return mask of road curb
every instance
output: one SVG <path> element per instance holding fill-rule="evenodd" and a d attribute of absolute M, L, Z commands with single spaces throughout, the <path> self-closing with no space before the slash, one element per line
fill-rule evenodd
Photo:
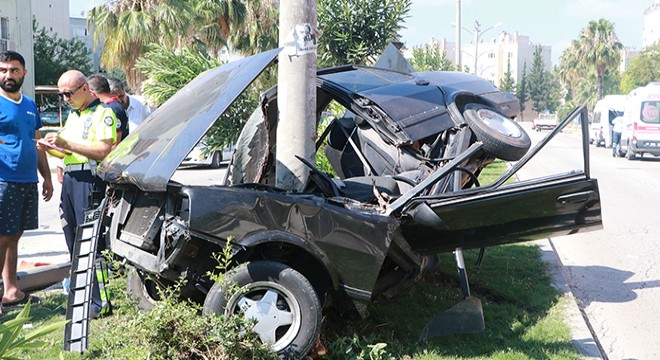
<path fill-rule="evenodd" d="M 577 300 L 573 295 L 571 288 L 568 283 L 568 278 L 563 271 L 564 267 L 550 239 L 535 241 L 540 250 L 542 260 L 548 265 L 548 272 L 552 280 L 552 286 L 556 288 L 565 300 L 564 313 L 566 323 L 570 328 L 572 339 L 572 343 L 584 359 L 603 360 L 607 360 L 607 356 L 604 356 L 599 343 L 594 337 L 588 320 L 578 304 Z"/>

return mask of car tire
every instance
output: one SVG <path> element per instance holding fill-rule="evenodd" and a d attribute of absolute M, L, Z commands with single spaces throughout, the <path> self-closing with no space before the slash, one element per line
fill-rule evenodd
<path fill-rule="evenodd" d="M 280 359 L 299 359 L 304 357 L 313 347 L 320 333 L 321 323 L 321 306 L 318 296 L 310 282 L 299 272 L 282 263 L 269 261 L 256 261 L 241 265 L 230 272 L 223 283 L 216 282 L 209 291 L 204 302 L 203 311 L 204 315 L 217 314 L 232 315 L 241 311 L 248 317 L 256 319 L 257 323 L 253 329 L 264 343 L 270 343 Z M 232 291 L 232 289 L 241 289 L 241 291 Z"/>
<path fill-rule="evenodd" d="M 511 119 L 501 114 L 491 107 L 480 104 L 471 103 L 466 105 L 463 112 L 463 116 L 478 140 L 483 141 L 483 149 L 492 156 L 508 161 L 516 161 L 523 157 L 529 149 L 531 145 L 531 140 L 528 135 L 520 125 Z"/>
<path fill-rule="evenodd" d="M 132 267 L 128 272 L 127 277 L 127 294 L 137 301 L 138 308 L 143 311 L 149 311 L 155 307 L 156 302 L 160 300 L 159 291 L 160 285 L 156 282 L 149 278 L 149 276 Z"/>
<path fill-rule="evenodd" d="M 631 147 L 630 141 L 628 141 L 627 144 L 626 158 L 629 160 L 634 160 L 636 157 L 634 152 Z"/>
<path fill-rule="evenodd" d="M 209 168 L 216 169 L 220 168 L 222 160 L 222 155 L 220 151 L 215 150 L 213 153 L 211 163 Z"/>

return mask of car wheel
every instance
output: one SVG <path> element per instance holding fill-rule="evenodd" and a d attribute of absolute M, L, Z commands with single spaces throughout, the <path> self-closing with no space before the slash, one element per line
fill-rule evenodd
<path fill-rule="evenodd" d="M 208 293 L 204 302 L 203 311 L 204 315 L 217 314 L 231 315 L 242 312 L 245 316 L 257 320 L 253 330 L 260 338 L 262 342 L 270 344 L 280 357 L 286 359 L 299 359 L 304 357 L 314 345 L 320 332 L 321 322 L 321 303 L 311 283 L 299 272 L 281 263 L 269 261 L 256 261 L 244 264 L 233 270 L 224 283 L 215 283 Z M 232 289 L 241 289 L 232 293 Z"/>
<path fill-rule="evenodd" d="M 127 293 L 138 302 L 138 307 L 144 311 L 148 311 L 154 308 L 156 301 L 160 301 L 159 290 L 160 285 L 155 281 L 149 278 L 149 276 L 134 268 L 131 268 L 127 275 Z"/>
<path fill-rule="evenodd" d="M 210 166 L 211 168 L 215 169 L 220 168 L 222 160 L 222 154 L 217 150 L 213 152 L 212 159 Z"/>
<path fill-rule="evenodd" d="M 630 142 L 628 141 L 627 145 L 626 158 L 629 160 L 634 160 L 636 157 L 634 152 L 632 149 Z"/>
<path fill-rule="evenodd" d="M 491 155 L 504 160 L 510 161 L 514 161 L 518 160 L 525 155 L 531 145 L 531 140 L 528 135 L 519 124 L 496 111 L 492 108 L 484 105 L 471 103 L 466 105 L 464 109 L 463 115 L 471 129 L 479 140 L 483 142 L 483 147 L 485 151 Z"/>

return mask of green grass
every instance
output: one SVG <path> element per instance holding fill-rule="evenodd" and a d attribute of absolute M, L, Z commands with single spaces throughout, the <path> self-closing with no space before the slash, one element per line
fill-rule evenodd
<path fill-rule="evenodd" d="M 482 266 L 474 268 L 478 250 L 467 250 L 465 254 L 472 294 L 482 301 L 486 326 L 485 331 L 473 334 L 445 335 L 434 338 L 423 344 L 418 343 L 419 332 L 431 318 L 462 300 L 452 254 L 441 254 L 441 271 L 426 276 L 390 299 L 376 299 L 369 305 L 370 317 L 362 319 L 335 311 L 327 311 L 323 326 L 322 339 L 328 349 L 327 359 L 580 359 L 579 355 L 572 345 L 568 327 L 563 322 L 563 299 L 550 284 L 536 245 L 519 244 L 488 248 Z M 90 350 L 82 355 L 62 351 L 63 331 L 47 336 L 50 344 L 47 348 L 24 351 L 22 359 L 94 359 L 98 358 L 137 359 L 145 358 L 143 353 L 128 350 L 124 345 L 133 338 L 135 344 L 144 341 L 144 326 L 137 322 L 161 321 L 157 318 L 144 319 L 124 298 L 126 294 L 122 290 L 115 290 L 115 314 L 109 317 L 92 321 L 90 331 Z M 62 320 L 65 314 L 66 298 L 57 290 L 39 293 L 43 301 L 33 305 L 31 315 L 34 328 Z M 21 308 L 11 308 L 0 322 L 15 317 Z M 196 310 L 178 310 L 192 317 Z M 165 312 L 158 316 L 168 316 L 164 321 L 174 316 Z M 123 285 L 119 279 L 116 289 Z M 139 335 L 137 328 L 142 328 Z"/>
<path fill-rule="evenodd" d="M 508 163 L 497 158 L 494 162 L 486 166 L 481 172 L 478 177 L 479 181 L 482 186 L 490 184 L 499 179 L 502 174 L 508 169 Z M 505 182 L 510 183 L 516 181 L 514 176 Z"/>
<path fill-rule="evenodd" d="M 486 249 L 486 255 L 481 268 L 474 268 L 478 250 L 465 251 L 465 258 L 473 297 L 479 298 L 483 305 L 486 328 L 484 332 L 472 334 L 446 335 L 434 338 L 425 344 L 418 344 L 419 332 L 431 318 L 461 301 L 462 297 L 452 255 L 443 253 L 441 272 L 427 276 L 390 300 L 378 299 L 370 307 L 371 315 L 368 319 L 347 321 L 343 318 L 330 317 L 326 325 L 325 340 L 329 343 L 335 342 L 348 334 L 356 334 L 363 344 L 387 343 L 386 349 L 393 358 L 404 359 L 580 359 L 579 355 L 571 344 L 570 331 L 564 323 L 562 309 L 564 304 L 556 290 L 551 286 L 537 247 L 533 245 L 508 245 Z"/>

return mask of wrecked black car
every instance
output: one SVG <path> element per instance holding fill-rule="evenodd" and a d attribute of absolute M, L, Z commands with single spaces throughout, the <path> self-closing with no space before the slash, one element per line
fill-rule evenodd
<path fill-rule="evenodd" d="M 309 182 L 303 192 L 287 191 L 274 187 L 277 115 L 277 88 L 269 89 L 240 135 L 226 180 L 219 186 L 188 186 L 170 180 L 180 163 L 217 119 L 266 67 L 274 62 L 279 52 L 278 48 L 204 72 L 151 115 L 151 119 L 121 143 L 99 167 L 99 176 L 109 184 L 101 231 L 112 252 L 137 269 L 129 274 L 129 290 L 148 309 L 158 297 L 158 288 L 170 286 L 183 277 L 187 280 L 183 295 L 204 304 L 204 313 L 240 313 L 257 320 L 253 330 L 283 358 L 300 358 L 310 351 L 320 333 L 323 306 L 328 299 L 366 315 L 366 305 L 372 300 L 420 277 L 429 258 L 440 252 L 455 252 L 460 271 L 462 267 L 461 249 L 486 247 L 602 228 L 598 184 L 588 174 L 588 142 L 584 151 L 585 169 L 534 180 L 505 184 L 553 135 L 531 149 L 530 137 L 513 119 L 519 111 L 518 99 L 476 76 L 451 72 L 406 73 L 372 67 L 346 66 L 317 72 L 317 122 L 332 101 L 346 108 L 344 115 L 332 119 L 318 142 L 337 176 L 332 177 L 301 158 L 310 168 Z M 226 285 L 215 283 L 208 275 L 218 264 L 212 255 L 227 247 L 231 249 L 235 270 L 229 278 L 244 289 L 239 293 L 230 293 Z M 499 181 L 481 187 L 477 175 L 496 158 L 515 162 Z M 469 297 L 466 272 L 461 271 L 464 294 Z"/>

